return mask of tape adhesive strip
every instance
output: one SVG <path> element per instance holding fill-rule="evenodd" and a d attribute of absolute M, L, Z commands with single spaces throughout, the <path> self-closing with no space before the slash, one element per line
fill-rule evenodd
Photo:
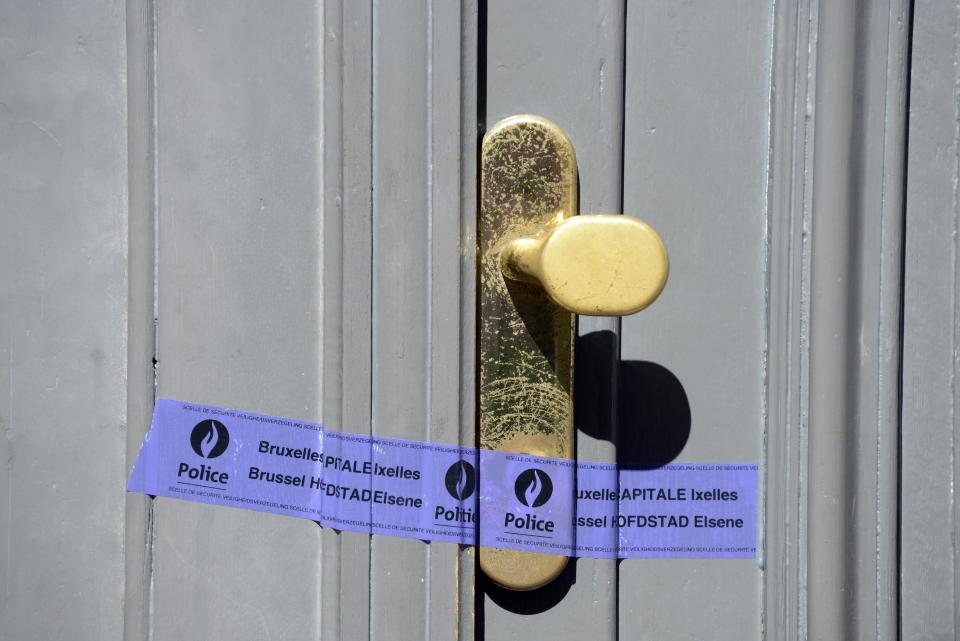
<path fill-rule="evenodd" d="M 479 545 L 596 558 L 665 557 L 755 558 L 758 465 L 751 463 L 670 464 L 654 469 L 619 468 L 612 464 L 544 458 L 424 442 L 381 438 L 335 431 L 310 422 L 158 398 L 151 428 L 144 440 L 128 482 L 128 491 L 307 518 L 329 528 L 468 545 Z"/>

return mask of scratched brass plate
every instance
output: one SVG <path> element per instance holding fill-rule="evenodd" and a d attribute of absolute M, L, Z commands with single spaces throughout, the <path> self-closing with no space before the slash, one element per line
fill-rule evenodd
<path fill-rule="evenodd" d="M 479 330 L 480 395 L 479 400 L 480 446 L 487 449 L 573 459 L 572 388 L 575 315 L 555 305 L 540 286 L 503 278 L 499 253 L 512 239 L 537 237 L 577 213 L 576 160 L 571 142 L 554 123 L 536 116 L 524 115 L 505 118 L 488 131 L 482 143 L 479 236 L 480 279 Z M 515 590 L 531 590 L 546 584 L 556 577 L 568 563 L 567 557 L 481 546 L 479 554 L 481 568 L 496 583 Z"/>

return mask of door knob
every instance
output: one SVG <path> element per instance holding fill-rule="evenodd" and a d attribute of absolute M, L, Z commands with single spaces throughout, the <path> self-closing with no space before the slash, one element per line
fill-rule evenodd
<path fill-rule="evenodd" d="M 554 303 L 573 313 L 596 316 L 623 316 L 640 311 L 655 300 L 665 286 L 668 270 L 668 259 L 666 249 L 658 234 L 648 225 L 637 218 L 615 215 L 588 215 L 568 218 L 543 230 L 539 237 L 514 239 L 500 253 L 502 270 L 507 278 L 539 284 Z"/>
<path fill-rule="evenodd" d="M 574 148 L 559 126 L 541 117 L 521 114 L 498 122 L 486 133 L 481 148 L 481 178 L 478 232 L 480 282 L 479 303 L 479 437 L 481 449 L 565 459 L 574 459 L 574 427 L 572 421 L 573 348 L 577 314 L 612 316 L 635 313 L 653 302 L 662 291 L 668 275 L 668 255 L 662 240 L 650 226 L 636 218 L 616 215 L 577 215 L 577 172 Z M 507 588 L 526 591 L 540 587 L 557 577 L 569 561 L 566 556 L 482 546 L 479 552 L 480 567 L 495 583 Z M 484 500 L 484 486 L 494 482 L 480 473 L 481 505 Z M 480 518 L 481 540 L 485 524 Z"/>

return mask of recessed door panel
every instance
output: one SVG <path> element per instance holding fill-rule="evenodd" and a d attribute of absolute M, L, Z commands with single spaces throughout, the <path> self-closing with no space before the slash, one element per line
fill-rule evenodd
<path fill-rule="evenodd" d="M 671 280 L 657 304 L 640 314 L 622 319 L 620 424 L 626 440 L 633 431 L 645 435 L 636 441 L 623 440 L 623 448 L 660 449 L 654 454 L 664 462 L 759 462 L 764 426 L 764 361 L 766 333 L 767 175 L 772 4 L 766 2 L 748 1 L 718 5 L 703 1 L 683 5 L 643 2 L 629 5 L 627 31 L 624 143 L 624 211 L 650 221 L 662 234 L 671 254 Z M 642 559 L 626 561 L 620 565 L 619 628 L 621 636 L 658 640 L 679 631 L 693 638 L 742 640 L 760 638 L 760 569 L 757 560 Z"/>

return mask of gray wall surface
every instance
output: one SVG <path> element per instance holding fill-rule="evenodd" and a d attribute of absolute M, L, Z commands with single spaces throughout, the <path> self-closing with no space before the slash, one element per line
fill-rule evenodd
<path fill-rule="evenodd" d="M 0 11 L 0 639 L 524 639 L 952 639 L 957 633 L 956 477 L 957 209 L 957 8 L 945 2 L 685 2 L 290 0 L 9 2 Z M 671 253 L 671 278 L 659 302 L 626 319 L 579 319 L 576 449 L 584 459 L 613 461 L 661 428 L 666 460 L 761 462 L 760 551 L 756 560 L 577 560 L 556 583 L 534 594 L 510 595 L 475 575 L 473 549 L 322 529 L 309 521 L 124 493 L 125 482 L 158 395 L 313 420 L 344 431 L 473 445 L 476 153 L 482 129 L 513 113 L 539 113 L 568 132 L 579 155 L 581 212 L 638 215 L 661 232 Z"/>

